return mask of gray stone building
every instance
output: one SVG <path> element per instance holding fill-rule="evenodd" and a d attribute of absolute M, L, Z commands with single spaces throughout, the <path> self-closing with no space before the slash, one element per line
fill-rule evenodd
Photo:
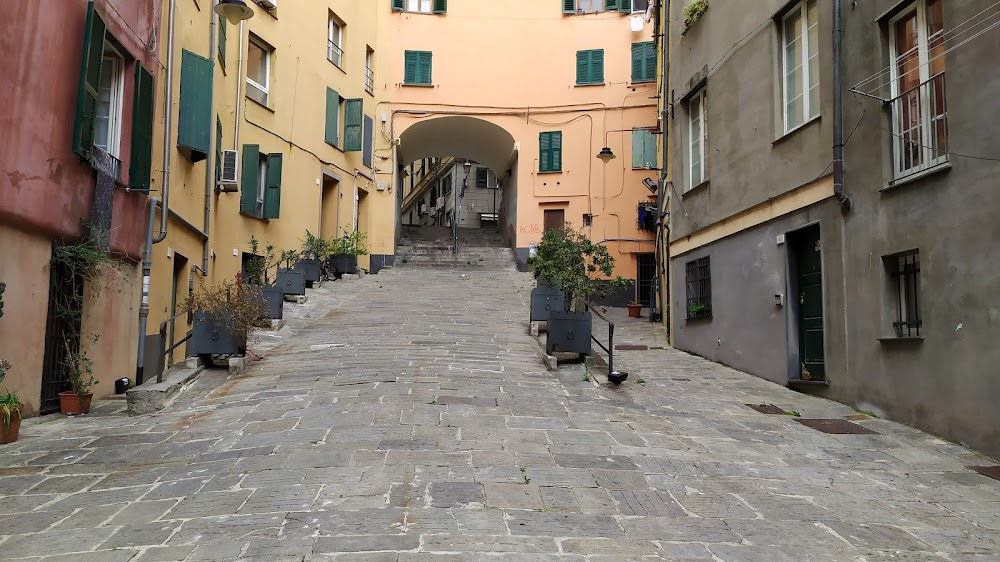
<path fill-rule="evenodd" d="M 738 12 L 713 4 L 695 21 L 684 21 L 682 0 L 671 6 L 672 172 L 670 235 L 672 334 L 676 346 L 778 383 L 816 393 L 925 429 L 994 454 L 1000 453 L 1000 253 L 1000 197 L 996 178 L 1000 168 L 1000 74 L 995 54 L 1000 46 L 1000 6 L 990 1 L 884 0 L 840 3 L 842 56 L 835 57 L 834 0 L 763 1 L 742 3 Z M 843 144 L 842 164 L 834 146 Z"/>

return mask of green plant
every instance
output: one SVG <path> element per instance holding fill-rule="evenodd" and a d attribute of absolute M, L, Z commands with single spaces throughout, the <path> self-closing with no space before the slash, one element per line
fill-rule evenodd
<path fill-rule="evenodd" d="M 695 317 L 703 313 L 707 310 L 707 305 L 700 303 L 691 303 L 688 309 L 689 317 Z"/>
<path fill-rule="evenodd" d="M 88 292 L 93 299 L 100 295 L 114 281 L 106 281 L 110 274 L 118 273 L 117 264 L 94 238 L 88 225 L 83 223 L 84 236 L 74 241 L 53 246 L 50 265 L 55 271 L 55 286 L 51 292 L 53 313 L 63 324 L 62 344 L 64 355 L 60 364 L 61 375 L 77 395 L 86 395 L 91 386 L 97 382 L 93 374 L 93 362 L 81 346 L 85 338 L 97 343 L 99 334 L 83 334 L 83 317 L 84 305 Z"/>
<path fill-rule="evenodd" d="M 682 34 L 688 30 L 691 26 L 699 20 L 706 11 L 708 7 L 708 0 L 691 0 L 683 7 L 682 14 L 684 18 L 681 32 Z"/>
<path fill-rule="evenodd" d="M 305 232 L 305 237 L 302 241 L 301 253 L 302 257 L 309 259 L 316 259 L 320 260 L 324 259 L 330 255 L 333 242 L 325 240 L 314 235 L 307 229 Z"/>
<path fill-rule="evenodd" d="M 637 378 L 636 383 L 641 385 L 645 385 L 646 383 L 645 379 L 641 378 L 643 377 L 638 377 L 640 378 Z"/>
<path fill-rule="evenodd" d="M 0 359 L 0 383 L 4 380 L 7 374 L 11 367 L 10 361 L 6 359 Z"/>
<path fill-rule="evenodd" d="M 566 309 L 571 310 L 576 300 L 588 301 L 605 296 L 614 287 L 623 287 L 628 285 L 628 281 L 621 277 L 611 278 L 614 270 L 614 258 L 605 246 L 593 243 L 584 233 L 575 231 L 568 225 L 564 227 L 551 229 L 544 234 L 542 240 L 537 247 L 536 254 L 528 259 L 528 264 L 535 277 L 561 289 L 566 295 Z"/>
<path fill-rule="evenodd" d="M 10 429 L 11 423 L 15 418 L 20 419 L 21 413 L 23 406 L 16 393 L 9 391 L 5 393 L 0 393 L 0 423 L 2 423 L 5 431 Z"/>
<path fill-rule="evenodd" d="M 264 248 L 263 254 L 260 253 L 260 242 L 252 235 L 249 243 L 253 257 L 248 260 L 247 267 L 247 278 L 245 282 L 262 287 L 268 283 L 268 279 L 269 271 L 278 264 L 275 254 L 275 248 L 273 244 L 269 243 Z"/>
<path fill-rule="evenodd" d="M 351 232 L 346 232 L 343 237 L 333 239 L 329 243 L 329 251 L 331 255 L 354 255 L 358 256 L 367 254 L 366 241 L 368 236 L 364 233 L 356 230 Z"/>
<path fill-rule="evenodd" d="M 801 413 L 795 410 L 787 410 L 786 412 L 785 410 L 785 415 L 796 417 L 801 417 Z"/>
<path fill-rule="evenodd" d="M 225 279 L 221 282 L 210 286 L 202 284 L 197 291 L 188 296 L 184 304 L 189 310 L 203 312 L 208 320 L 228 326 L 232 329 L 232 334 L 237 342 L 253 343 L 252 333 L 255 328 L 270 326 L 270 321 L 265 319 L 267 312 L 261 289 L 251 285 L 240 285 L 229 279 Z"/>
<path fill-rule="evenodd" d="M 291 268 L 294 264 L 299 258 L 299 252 L 295 250 L 280 250 L 280 259 L 279 261 L 284 263 L 286 268 Z"/>
<path fill-rule="evenodd" d="M 865 410 L 857 408 L 855 408 L 855 411 L 860 414 L 865 415 L 873 419 L 879 419 L 879 416 L 872 412 Z"/>

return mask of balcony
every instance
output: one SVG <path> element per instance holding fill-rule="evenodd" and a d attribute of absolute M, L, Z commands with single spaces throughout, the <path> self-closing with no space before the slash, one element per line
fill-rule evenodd
<path fill-rule="evenodd" d="M 942 72 L 890 100 L 892 119 L 893 178 L 897 180 L 928 169 L 948 161 L 947 131 L 947 114 L 945 88 L 945 73 Z"/>
<path fill-rule="evenodd" d="M 342 68 L 343 51 L 340 46 L 336 44 L 333 40 L 328 40 L 328 51 L 327 56 L 328 60 L 337 66 Z"/>

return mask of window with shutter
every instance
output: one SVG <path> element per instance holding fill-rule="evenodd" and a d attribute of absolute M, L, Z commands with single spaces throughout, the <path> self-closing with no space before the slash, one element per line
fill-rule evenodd
<path fill-rule="evenodd" d="M 339 125 L 340 103 L 340 97 L 338 92 L 327 87 L 326 98 L 326 112 L 325 135 L 325 142 L 337 148 L 339 140 Z"/>
<path fill-rule="evenodd" d="M 223 150 L 222 148 L 223 136 L 221 120 L 217 113 L 216 128 L 215 159 L 215 175 L 217 184 L 221 181 L 222 163 L 222 156 Z"/>
<path fill-rule="evenodd" d="M 240 212 L 246 214 L 256 216 L 257 212 L 257 198 L 259 186 L 260 160 L 259 145 L 244 145 L 242 154 L 243 164 L 241 183 Z"/>
<path fill-rule="evenodd" d="M 349 152 L 362 150 L 363 146 L 362 142 L 363 138 L 363 99 L 358 98 L 345 100 L 344 146 L 342 150 Z"/>
<path fill-rule="evenodd" d="M 632 0 L 620 0 L 619 5 L 619 11 L 623 13 L 632 13 Z"/>
<path fill-rule="evenodd" d="M 577 51 L 576 80 L 576 85 L 596 85 L 604 83 L 604 52 L 602 48 L 597 50 L 585 50 Z"/>
<path fill-rule="evenodd" d="M 392 11 L 405 11 L 405 0 L 392 0 Z"/>
<path fill-rule="evenodd" d="M 561 131 L 540 132 L 539 143 L 539 148 L 540 152 L 539 161 L 539 172 L 561 172 Z"/>
<path fill-rule="evenodd" d="M 96 11 L 92 0 L 88 5 L 88 9 L 86 21 L 76 114 L 73 137 L 73 151 L 88 161 L 92 158 L 100 84 L 102 73 L 102 66 L 106 28 L 104 21 Z"/>
<path fill-rule="evenodd" d="M 605 0 L 605 9 L 609 11 L 616 10 L 618 9 L 618 0 Z"/>
<path fill-rule="evenodd" d="M 153 75 L 140 64 L 136 62 L 133 114 L 131 160 L 129 170 L 129 184 L 131 189 L 148 192 L 150 187 L 152 156 L 152 142 L 154 111 L 154 94 L 155 88 Z"/>
<path fill-rule="evenodd" d="M 282 154 L 268 154 L 266 165 L 266 178 L 264 199 L 263 206 L 263 218 L 268 219 L 275 219 L 279 218 L 280 212 L 280 198 L 282 167 Z"/>
<path fill-rule="evenodd" d="M 218 17 L 218 24 L 219 33 L 218 38 L 218 56 L 221 65 L 225 70 L 226 62 L 227 31 L 228 20 L 223 17 Z"/>
<path fill-rule="evenodd" d="M 363 147 L 362 154 L 363 152 L 362 161 L 363 165 L 369 168 L 372 168 L 373 162 L 373 136 L 374 124 L 373 119 L 369 116 L 365 115 L 363 118 L 363 131 L 364 137 L 362 143 Z"/>
<path fill-rule="evenodd" d="M 432 85 L 432 53 L 428 51 L 412 51 L 408 50 L 404 52 L 404 85 Z"/>
<path fill-rule="evenodd" d="M 477 168 L 476 175 L 476 186 L 479 187 L 484 187 L 484 188 L 488 186 L 488 168 Z"/>
<path fill-rule="evenodd" d="M 434 4 L 433 11 L 436 14 L 442 14 L 447 12 L 447 0 L 434 0 Z"/>
<path fill-rule="evenodd" d="M 212 61 L 184 49 L 182 55 L 180 94 L 178 117 L 178 129 L 177 146 L 193 163 L 207 159 L 211 143 L 211 108 L 213 68 Z"/>
<path fill-rule="evenodd" d="M 576 0 L 563 0 L 562 5 L 562 12 L 565 14 L 576 14 L 577 10 L 577 5 Z"/>
<path fill-rule="evenodd" d="M 632 132 L 632 169 L 652 169 L 656 167 L 656 147 L 657 143 L 656 136 L 653 132 L 648 129 L 634 129 Z"/>
<path fill-rule="evenodd" d="M 650 82 L 656 80 L 657 55 L 653 42 L 632 43 L 632 58 L 631 62 L 632 82 Z"/>

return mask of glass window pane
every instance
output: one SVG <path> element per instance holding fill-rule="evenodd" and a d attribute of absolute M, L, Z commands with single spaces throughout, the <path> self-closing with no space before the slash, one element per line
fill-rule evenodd
<path fill-rule="evenodd" d="M 99 96 L 96 115 L 94 145 L 108 152 L 110 125 L 112 107 L 112 103 L 114 75 L 114 59 L 110 57 L 105 57 L 102 64 L 102 70 L 101 74 Z"/>
<path fill-rule="evenodd" d="M 783 55 L 784 78 L 785 118 L 786 130 L 794 128 L 802 123 L 802 25 L 801 10 L 796 10 L 784 20 L 783 40 L 784 44 Z"/>
<path fill-rule="evenodd" d="M 267 87 L 267 55 L 263 49 L 254 43 L 250 41 L 248 52 L 247 78 L 262 86 Z"/>
<path fill-rule="evenodd" d="M 818 53 L 820 44 L 818 23 L 819 19 L 817 0 L 812 0 L 807 5 L 808 44 L 809 102 L 809 118 L 816 117 L 819 113 L 819 64 Z"/>
<path fill-rule="evenodd" d="M 926 10 L 928 45 L 928 54 L 930 65 L 930 76 L 937 75 L 945 70 L 945 60 L 944 53 L 945 49 L 944 40 L 944 29 L 942 0 L 928 0 Z"/>
<path fill-rule="evenodd" d="M 920 81 L 920 77 L 917 20 L 916 12 L 913 12 L 897 21 L 893 27 L 893 33 L 895 44 L 895 52 L 897 79 L 896 85 L 900 94 L 918 85 Z"/>

